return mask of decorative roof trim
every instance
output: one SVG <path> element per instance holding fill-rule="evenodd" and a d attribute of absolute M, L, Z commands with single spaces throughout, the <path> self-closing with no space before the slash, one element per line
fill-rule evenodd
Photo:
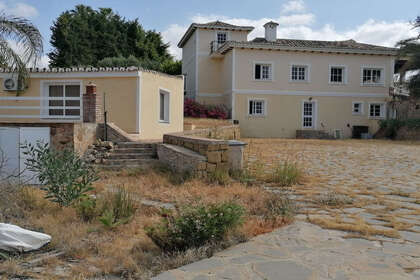
<path fill-rule="evenodd" d="M 258 49 L 267 50 L 283 50 L 288 51 L 319 52 L 338 53 L 361 54 L 386 55 L 393 56 L 397 56 L 397 50 L 371 50 L 351 48 L 330 48 L 326 47 L 322 48 L 310 47 L 297 47 L 277 45 L 272 43 L 264 43 L 246 42 L 228 41 L 221 46 L 216 52 L 222 54 L 224 54 L 234 48 Z"/>
<path fill-rule="evenodd" d="M 221 30 L 246 31 L 251 32 L 255 28 L 251 26 L 234 26 L 236 25 L 222 26 L 213 25 L 210 23 L 204 24 L 192 23 L 187 30 L 179 42 L 177 46 L 180 48 L 182 48 L 197 28 L 208 29 Z"/>
<path fill-rule="evenodd" d="M 146 69 L 139 67 L 132 66 L 130 67 L 82 67 L 60 68 L 28 68 L 29 75 L 32 77 L 42 77 L 44 73 L 47 77 L 47 75 L 59 75 L 64 76 L 68 73 L 69 76 L 75 76 L 82 77 L 85 75 L 94 74 L 99 77 L 102 75 L 109 77 L 114 75 L 117 76 L 137 76 L 139 72 L 148 72 L 154 74 L 165 76 L 173 78 L 183 79 L 182 75 L 172 75 L 157 71 Z M 0 68 L 0 75 L 7 73 L 16 73 L 14 69 L 8 68 Z"/>

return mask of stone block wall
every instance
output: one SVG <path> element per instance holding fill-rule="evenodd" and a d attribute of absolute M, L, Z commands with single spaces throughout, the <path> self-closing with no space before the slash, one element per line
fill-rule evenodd
<path fill-rule="evenodd" d="M 240 130 L 239 125 L 229 125 L 231 126 L 210 127 L 212 128 L 199 129 L 187 130 L 183 132 L 182 131 L 182 135 L 195 136 L 206 138 L 216 139 L 231 140 L 236 140 L 240 139 Z"/>
<path fill-rule="evenodd" d="M 184 170 L 186 162 L 190 161 L 192 163 L 187 166 L 196 166 L 192 170 L 200 176 L 206 176 L 210 173 L 215 171 L 215 169 L 229 171 L 229 146 L 228 141 L 224 140 L 211 139 L 192 136 L 188 136 L 180 134 L 166 134 L 163 138 L 163 143 L 160 148 L 158 146 L 158 152 L 159 160 L 165 162 L 169 162 L 168 157 L 172 157 L 174 161 L 171 163 L 171 167 L 176 170 Z M 183 154 L 178 156 L 183 159 L 176 162 L 175 158 L 174 153 L 181 153 Z M 201 158 L 206 160 L 202 163 L 198 164 L 197 161 L 198 156 L 201 156 Z M 162 152 L 169 149 L 172 150 L 171 153 L 166 154 Z M 194 154 L 185 152 L 186 149 L 192 152 L 196 152 Z M 174 146 L 183 148 L 177 150 Z M 159 148 L 161 152 L 159 154 Z"/>

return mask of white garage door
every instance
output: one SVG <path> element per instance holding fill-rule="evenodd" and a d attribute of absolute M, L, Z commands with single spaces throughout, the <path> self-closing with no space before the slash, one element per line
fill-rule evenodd
<path fill-rule="evenodd" d="M 23 149 L 19 148 L 21 144 L 29 143 L 35 145 L 38 141 L 50 144 L 50 127 L 21 127 L 19 128 L 0 128 L 0 148 L 6 155 L 6 162 L 5 166 L 2 170 L 2 174 L 4 169 L 5 171 L 3 177 L 13 174 L 15 175 L 20 174 L 20 180 L 22 183 L 33 184 L 39 184 L 39 181 L 35 173 L 27 170 L 25 163 L 27 156 L 23 154 Z"/>
<path fill-rule="evenodd" d="M 0 179 L 4 179 L 8 178 L 11 180 L 18 180 L 19 170 L 19 128 L 0 127 Z"/>

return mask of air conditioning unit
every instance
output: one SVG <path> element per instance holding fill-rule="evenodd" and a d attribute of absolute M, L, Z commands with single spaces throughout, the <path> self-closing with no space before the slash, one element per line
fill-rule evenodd
<path fill-rule="evenodd" d="M 3 80 L 3 89 L 6 91 L 17 91 L 18 89 L 18 79 L 17 75 L 13 76 L 12 75 L 5 77 Z"/>

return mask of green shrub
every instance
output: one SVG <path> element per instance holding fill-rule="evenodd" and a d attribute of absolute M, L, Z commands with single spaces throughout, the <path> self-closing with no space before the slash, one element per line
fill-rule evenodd
<path fill-rule="evenodd" d="M 194 247 L 199 247 L 209 242 L 215 242 L 223 240 L 229 230 L 232 230 L 242 223 L 244 212 L 244 208 L 236 203 L 230 202 L 223 202 L 225 203 L 214 204 L 206 206 L 201 205 L 183 208 L 178 215 L 171 214 L 164 218 L 163 222 L 155 226 L 146 228 L 146 232 L 150 238 L 154 241 L 157 246 L 166 251 L 182 251 Z"/>
<path fill-rule="evenodd" d="M 420 128 L 420 119 L 411 119 L 403 120 L 392 119 L 388 120 L 380 120 L 379 123 L 380 128 L 385 130 L 385 137 L 387 137 L 393 139 L 397 136 L 397 131 L 402 127 L 407 127 L 411 129 L 413 129 Z"/>
<path fill-rule="evenodd" d="M 273 170 L 272 174 L 271 181 L 282 186 L 289 186 L 298 183 L 302 176 L 302 174 L 296 163 L 290 163 L 286 161 L 286 162 L 277 165 Z"/>
<path fill-rule="evenodd" d="M 87 197 L 86 197 L 81 199 L 75 204 L 75 208 L 78 215 L 81 219 L 87 222 L 92 220 L 98 216 L 99 212 L 97 206 L 97 201 L 95 198 Z"/>
<path fill-rule="evenodd" d="M 73 151 L 68 149 L 62 150 L 55 150 L 48 147 L 48 144 L 43 144 L 38 142 L 36 145 L 28 144 L 23 145 L 24 154 L 28 156 L 25 163 L 28 169 L 33 172 L 37 173 L 40 183 L 44 185 L 42 189 L 46 191 L 46 198 L 63 206 L 69 206 L 75 201 L 86 195 L 92 188 L 91 186 L 93 182 L 99 179 L 94 169 L 86 164 L 79 155 Z"/>
<path fill-rule="evenodd" d="M 132 196 L 129 192 L 122 188 L 121 188 L 116 192 L 108 195 L 103 199 L 102 203 L 101 216 L 99 220 L 105 227 L 110 228 L 114 228 L 122 224 L 129 222 L 131 218 L 134 214 L 136 210 L 135 202 Z"/>

